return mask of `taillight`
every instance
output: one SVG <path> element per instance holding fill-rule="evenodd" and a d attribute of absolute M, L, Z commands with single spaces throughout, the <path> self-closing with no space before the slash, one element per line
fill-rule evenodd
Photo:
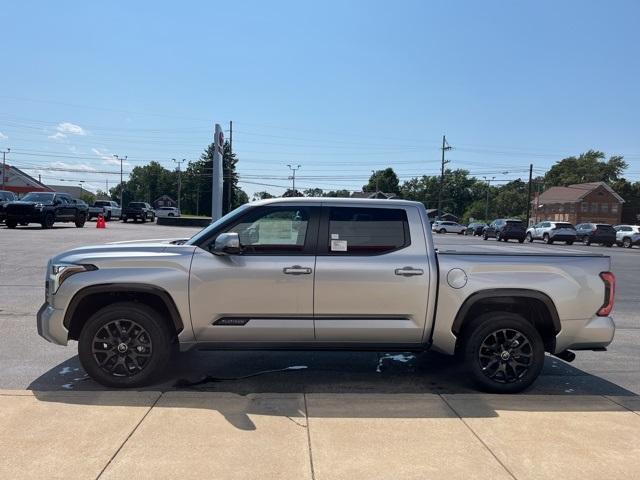
<path fill-rule="evenodd" d="M 601 272 L 600 277 L 604 283 L 605 287 L 604 303 L 597 313 L 598 316 L 608 316 L 611 312 L 613 310 L 615 297 L 615 275 L 611 272 Z"/>

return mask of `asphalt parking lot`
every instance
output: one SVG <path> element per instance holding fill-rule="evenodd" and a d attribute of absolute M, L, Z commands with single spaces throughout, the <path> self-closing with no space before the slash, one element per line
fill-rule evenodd
<path fill-rule="evenodd" d="M 206 376 L 212 381 L 201 386 L 209 390 L 243 394 L 285 392 L 340 393 L 462 393 L 474 391 L 465 379 L 458 364 L 450 358 L 433 353 L 419 355 L 378 352 L 189 352 L 178 357 L 161 388 L 171 390 L 178 379 L 198 380 Z M 65 347 L 49 344 L 36 334 L 35 315 L 44 298 L 44 270 L 48 258 L 61 251 L 81 245 L 140 239 L 189 237 L 199 229 L 163 227 L 154 224 L 108 223 L 106 230 L 96 229 L 94 222 L 89 222 L 83 230 L 61 224 L 50 230 L 43 230 L 35 226 L 10 230 L 0 225 L 0 389 L 67 390 L 89 390 L 104 389 L 85 376 L 77 360 L 75 344 Z M 634 249 L 534 244 L 504 243 L 473 237 L 434 234 L 436 245 L 441 249 L 545 252 L 549 251 L 596 252 L 611 255 L 612 268 L 618 279 L 617 301 L 614 315 L 617 325 L 616 337 L 608 352 L 579 352 L 576 360 L 570 364 L 548 356 L 543 373 L 530 394 L 570 394 L 627 395 L 640 394 L 640 329 L 637 313 L 640 307 L 640 249 Z"/>

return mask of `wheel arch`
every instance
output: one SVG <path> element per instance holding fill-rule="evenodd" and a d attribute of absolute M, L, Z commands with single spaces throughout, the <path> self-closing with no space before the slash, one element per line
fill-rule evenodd
<path fill-rule="evenodd" d="M 75 294 L 67 307 L 63 323 L 69 332 L 69 338 L 77 340 L 86 321 L 93 313 L 106 306 L 121 301 L 136 301 L 153 308 L 163 314 L 171 331 L 177 336 L 184 328 L 184 324 L 173 298 L 167 291 L 154 285 L 134 283 L 123 283 L 113 284 L 90 285 L 82 289 Z"/>
<path fill-rule="evenodd" d="M 458 339 L 458 345 L 463 337 L 465 327 L 481 314 L 494 311 L 517 313 L 533 324 L 542 336 L 545 344 L 545 350 L 552 352 L 555 348 L 555 337 L 561 330 L 561 325 L 557 309 L 552 299 L 546 294 L 538 290 L 526 289 L 489 289 L 476 292 L 467 297 L 456 314 L 451 330 Z"/>

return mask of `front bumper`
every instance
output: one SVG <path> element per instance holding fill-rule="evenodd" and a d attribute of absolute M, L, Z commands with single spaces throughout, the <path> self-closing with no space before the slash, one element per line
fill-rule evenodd
<path fill-rule="evenodd" d="M 37 328 L 38 334 L 50 342 L 59 345 L 67 345 L 68 341 L 68 331 L 64 325 L 64 310 L 55 309 L 53 306 L 45 302 L 40 308 L 37 314 Z"/>
<path fill-rule="evenodd" d="M 8 212 L 7 211 L 5 220 L 14 220 L 19 223 L 21 222 L 38 223 L 42 221 L 43 214 L 40 212 L 16 213 Z"/>
<path fill-rule="evenodd" d="M 603 317 L 595 316 L 586 320 L 571 320 L 562 322 L 562 330 L 556 337 L 556 347 L 554 353 L 558 353 L 568 349 L 577 350 L 586 350 L 603 348 L 607 346 L 612 342 L 615 332 L 615 323 L 611 317 Z"/>

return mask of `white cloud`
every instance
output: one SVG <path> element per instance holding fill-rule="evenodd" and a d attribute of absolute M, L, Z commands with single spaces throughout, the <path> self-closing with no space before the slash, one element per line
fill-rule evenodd
<path fill-rule="evenodd" d="M 48 136 L 49 139 L 55 140 L 59 140 L 63 139 L 67 137 L 68 136 L 60 132 L 56 132 L 55 134 L 51 135 Z"/>
<path fill-rule="evenodd" d="M 84 136 L 86 135 L 86 131 L 78 125 L 68 122 L 62 122 L 57 125 L 57 131 L 64 134 L 68 134 Z"/>
<path fill-rule="evenodd" d="M 4 134 L 1 131 L 0 134 L 0 140 L 4 140 L 8 139 L 8 136 Z"/>
<path fill-rule="evenodd" d="M 59 161 L 51 163 L 51 167 L 56 168 L 68 170 L 77 170 L 81 171 L 92 172 L 96 170 L 95 168 L 91 166 L 84 163 L 72 164 L 64 162 Z"/>

